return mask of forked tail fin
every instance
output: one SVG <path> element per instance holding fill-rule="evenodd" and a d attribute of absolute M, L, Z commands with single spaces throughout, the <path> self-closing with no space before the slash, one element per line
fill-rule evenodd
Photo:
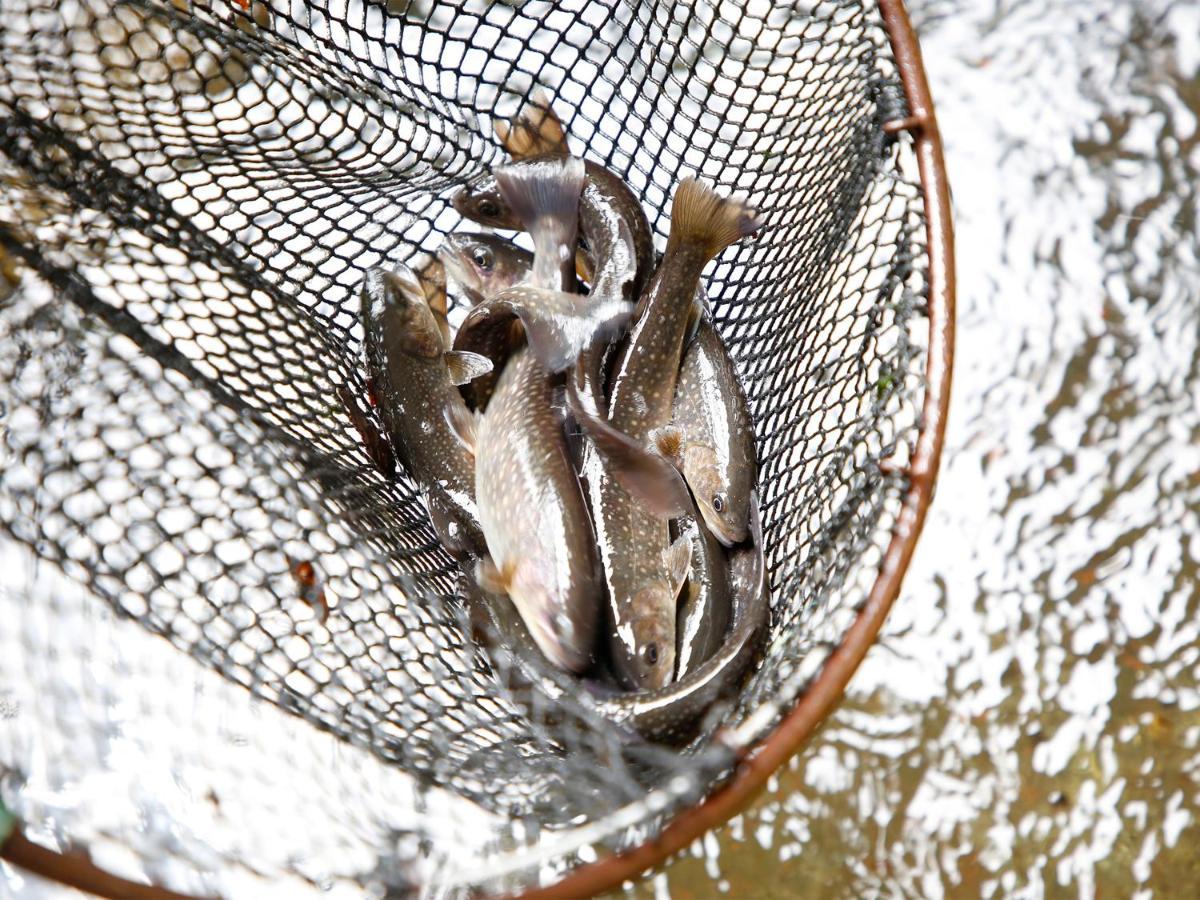
<path fill-rule="evenodd" d="M 683 246 L 695 246 L 701 249 L 707 259 L 714 258 L 731 244 L 756 232 L 761 227 L 753 210 L 741 203 L 721 196 L 708 186 L 692 178 L 683 179 L 675 193 L 669 237 L 666 252 L 678 251 Z"/>

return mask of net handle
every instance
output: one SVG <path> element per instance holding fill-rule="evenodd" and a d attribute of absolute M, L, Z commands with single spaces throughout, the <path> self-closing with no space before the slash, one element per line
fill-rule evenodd
<path fill-rule="evenodd" d="M 877 579 L 855 621 L 814 682 L 770 735 L 744 752 L 730 781 L 720 790 L 674 818 L 656 838 L 624 852 L 608 856 L 575 869 L 555 884 L 516 895 L 525 900 L 546 900 L 592 896 L 618 887 L 688 846 L 692 841 L 744 810 L 760 792 L 771 775 L 804 745 L 842 696 L 845 687 L 877 635 L 898 592 L 923 525 L 939 467 L 948 410 L 953 358 L 955 301 L 954 238 L 949 188 L 940 134 L 919 45 L 903 0 L 876 0 L 905 92 L 909 116 L 882 124 L 886 133 L 910 132 L 918 160 L 926 223 L 929 342 L 926 366 L 927 387 L 921 413 L 919 433 L 908 466 L 892 468 L 907 476 L 908 485 Z"/>
<path fill-rule="evenodd" d="M 25 836 L 19 825 L 14 824 L 6 837 L 0 836 L 0 858 L 32 874 L 96 896 L 113 900 L 201 900 L 194 897 L 174 892 L 158 886 L 131 881 L 113 874 L 97 866 L 83 852 L 65 853 L 52 850 L 32 841 Z"/>

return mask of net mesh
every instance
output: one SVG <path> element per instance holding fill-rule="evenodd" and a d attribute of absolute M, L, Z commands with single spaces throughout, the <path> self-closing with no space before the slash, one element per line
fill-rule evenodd
<path fill-rule="evenodd" d="M 905 114 L 897 72 L 871 2 L 403 2 L 3 0 L 0 28 L 0 323 L 0 518 L 7 575 L 0 605 L 0 797 L 43 842 L 84 845 L 116 870 L 199 893 L 240 894 L 258 879 L 328 891 L 511 889 L 553 880 L 576 864 L 641 841 L 729 774 L 735 749 L 760 740 L 820 671 L 876 577 L 905 484 L 885 460 L 903 463 L 915 440 L 923 383 L 925 260 L 921 206 L 910 144 L 880 126 Z M 455 567 L 438 543 L 410 480 L 379 474 L 339 396 L 365 396 L 356 288 L 366 268 L 414 262 L 462 223 L 447 202 L 454 189 L 505 158 L 491 127 L 539 86 L 551 97 L 576 152 L 618 171 L 642 198 L 661 250 L 674 185 L 692 173 L 750 201 L 767 224 L 760 236 L 729 249 L 706 275 L 715 321 L 740 369 L 755 415 L 772 616 L 763 658 L 734 702 L 719 708 L 694 743 L 679 749 L 624 742 L 584 705 L 526 695 L 474 633 Z"/>

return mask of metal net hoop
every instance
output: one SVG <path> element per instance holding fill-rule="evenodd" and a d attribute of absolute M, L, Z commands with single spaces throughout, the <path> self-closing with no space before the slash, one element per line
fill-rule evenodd
<path fill-rule="evenodd" d="M 334 2 L 319 4 L 6 0 L 0 31 L 0 259 L 21 281 L 0 308 L 4 431 L 0 526 L 12 577 L 0 596 L 0 802 L 20 823 L 0 848 L 4 859 L 105 895 L 249 895 L 265 881 L 289 889 L 389 895 L 497 892 L 574 896 L 605 890 L 657 863 L 739 810 L 830 710 L 883 622 L 915 545 L 936 477 L 948 397 L 953 315 L 952 236 L 940 142 L 915 39 L 900 0 L 779 4 Z M 445 202 L 450 190 L 504 159 L 490 125 L 539 86 L 552 96 L 577 151 L 620 172 L 643 198 L 661 249 L 674 183 L 694 173 L 757 204 L 769 224 L 762 238 L 724 254 L 707 276 L 715 321 L 742 373 L 756 414 L 772 610 L 765 655 L 734 702 L 721 707 L 687 748 L 629 747 L 570 696 L 534 709 L 480 642 L 411 483 L 377 472 L 337 397 L 363 390 L 354 290 L 365 267 L 415 261 L 461 224 Z M 320 602 L 295 577 L 298 562 L 318 573 Z M 321 818 L 322 835 L 279 825 Z"/>

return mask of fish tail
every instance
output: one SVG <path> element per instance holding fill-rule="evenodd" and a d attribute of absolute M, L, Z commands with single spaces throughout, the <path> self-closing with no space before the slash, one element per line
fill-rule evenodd
<path fill-rule="evenodd" d="M 551 154 L 567 155 L 569 151 L 563 124 L 555 113 L 545 92 L 539 88 L 535 90 L 522 106 L 509 124 L 498 120 L 495 124 L 496 134 L 511 157 L 516 160 Z"/>
<path fill-rule="evenodd" d="M 721 196 L 708 186 L 694 179 L 683 179 L 675 192 L 670 231 L 666 252 L 677 251 L 683 245 L 699 246 L 707 259 L 714 258 L 731 244 L 756 232 L 761 227 L 755 212 L 744 204 Z"/>
<path fill-rule="evenodd" d="M 578 207 L 586 176 L 584 162 L 574 156 L 516 166 L 503 166 L 495 171 L 496 182 L 505 201 L 530 233 L 535 247 L 535 271 L 541 258 L 542 272 L 550 264 L 556 270 L 565 268 L 573 278 L 576 236 L 578 224 Z M 542 283 L 538 286 L 560 289 L 567 285 Z"/>

